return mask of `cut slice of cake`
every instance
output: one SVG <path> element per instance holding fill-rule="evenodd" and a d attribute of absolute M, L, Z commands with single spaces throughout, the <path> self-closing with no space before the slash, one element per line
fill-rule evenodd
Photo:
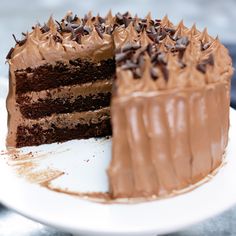
<path fill-rule="evenodd" d="M 9 62 L 10 66 L 10 92 L 7 100 L 7 104 L 9 115 L 9 130 L 7 142 L 8 146 L 14 146 L 18 147 L 65 141 L 70 139 L 106 136 L 111 134 L 110 119 L 110 102 L 112 82 L 115 72 L 114 47 L 111 35 L 110 25 L 106 25 L 102 22 L 109 21 L 109 16 L 105 19 L 89 15 L 82 19 L 73 16 L 70 12 L 58 25 L 52 18 L 43 26 L 36 25 L 31 33 L 27 34 L 24 40 L 17 42 L 15 49 L 11 53 Z"/>

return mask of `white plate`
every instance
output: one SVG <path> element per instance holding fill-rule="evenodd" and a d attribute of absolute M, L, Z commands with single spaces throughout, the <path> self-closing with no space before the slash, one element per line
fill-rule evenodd
<path fill-rule="evenodd" d="M 104 204 L 83 199 L 70 195 L 49 190 L 35 183 L 31 183 L 28 181 L 45 181 L 45 173 L 51 178 L 58 176 L 55 180 L 50 182 L 52 186 L 75 192 L 82 191 L 105 191 L 109 188 L 105 170 L 109 163 L 110 157 L 111 140 L 107 139 L 72 141 L 61 144 L 42 145 L 36 148 L 24 148 L 21 153 L 34 152 L 34 158 L 27 159 L 20 155 L 20 160 L 10 160 L 5 155 L 0 155 L 0 198 L 1 202 L 19 213 L 37 221 L 74 233 L 81 233 L 93 235 L 142 235 L 167 233 L 175 231 L 208 218 L 225 210 L 236 203 L 236 125 L 236 112 L 231 109 L 231 122 L 229 144 L 226 153 L 226 163 L 212 180 L 204 184 L 192 191 L 178 196 L 166 199 L 136 204 Z M 1 79 L 0 102 L 1 125 L 0 142 L 0 150 L 5 150 L 6 120 L 5 100 L 6 86 L 1 83 L 5 80 Z M 62 170 L 66 174 L 60 175 Z"/>

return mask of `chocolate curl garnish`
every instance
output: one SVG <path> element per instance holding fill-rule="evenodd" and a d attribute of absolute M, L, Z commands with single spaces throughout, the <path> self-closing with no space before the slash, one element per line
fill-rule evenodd
<path fill-rule="evenodd" d="M 72 22 L 73 20 L 73 12 L 72 11 L 68 11 L 64 18 L 67 22 Z"/>
<path fill-rule="evenodd" d="M 156 68 L 151 68 L 150 71 L 151 76 L 154 81 L 155 81 L 159 78 L 158 73 Z"/>
<path fill-rule="evenodd" d="M 184 53 L 189 43 L 189 40 L 187 36 L 185 36 L 180 38 L 176 41 L 176 44 L 174 48 L 174 50 L 179 51 L 179 52 L 178 56 L 181 61 L 184 55 Z"/>
<path fill-rule="evenodd" d="M 102 33 L 99 27 L 97 26 L 95 26 L 95 29 L 101 39 L 103 39 L 104 38 Z"/>
<path fill-rule="evenodd" d="M 116 54 L 115 58 L 117 63 L 119 63 L 123 61 L 126 61 L 124 60 L 128 58 L 128 52 L 124 52 Z"/>
<path fill-rule="evenodd" d="M 207 65 L 215 66 L 214 65 L 214 58 L 212 54 L 210 54 L 208 58 L 199 63 L 196 67 L 197 69 L 198 70 L 203 73 L 205 74 L 206 73 Z"/>
<path fill-rule="evenodd" d="M 53 35 L 53 40 L 56 42 L 62 43 L 63 39 L 62 41 L 62 38 L 57 35 Z"/>
<path fill-rule="evenodd" d="M 169 77 L 169 73 L 167 67 L 167 62 L 165 56 L 166 56 L 164 52 L 159 52 L 157 53 L 151 57 L 151 61 L 154 65 L 158 65 L 159 66 L 162 73 L 165 81 L 168 81 Z"/>
<path fill-rule="evenodd" d="M 152 44 L 148 44 L 147 47 L 147 52 L 150 58 L 152 56 L 152 52 L 153 46 Z"/>
<path fill-rule="evenodd" d="M 142 46 L 136 43 L 128 43 L 124 46 L 123 46 L 121 50 L 123 51 L 121 52 L 124 52 L 132 50 L 136 50 L 140 48 Z"/>
<path fill-rule="evenodd" d="M 138 67 L 138 65 L 129 60 L 125 63 L 125 64 L 120 67 L 124 70 L 129 69 L 134 69 Z"/>
<path fill-rule="evenodd" d="M 204 51 L 208 49 L 210 47 L 211 43 L 212 42 L 203 43 L 201 40 L 201 50 Z"/>
<path fill-rule="evenodd" d="M 118 12 L 115 16 L 116 18 L 116 22 L 120 25 L 124 24 L 123 23 L 123 15 L 122 14 Z"/>
<path fill-rule="evenodd" d="M 130 16 L 129 12 L 127 12 L 122 15 L 121 13 L 117 13 L 115 16 L 115 22 L 119 25 L 125 25 L 125 27 L 129 27 L 128 26 L 133 20 L 134 19 Z"/>
<path fill-rule="evenodd" d="M 14 48 L 11 48 L 8 53 L 6 57 L 7 60 L 11 59 L 12 54 L 14 50 Z"/>
<path fill-rule="evenodd" d="M 44 33 L 48 32 L 50 29 L 45 23 L 44 26 L 40 28 L 41 32 Z"/>
<path fill-rule="evenodd" d="M 19 46 L 23 46 L 27 40 L 27 38 L 21 40 L 17 40 L 14 34 L 12 34 L 13 37 L 17 45 L 18 43 Z"/>
<path fill-rule="evenodd" d="M 54 21 L 57 23 L 58 27 L 58 32 L 62 32 L 63 30 L 61 24 L 61 23 L 56 20 Z"/>
<path fill-rule="evenodd" d="M 209 48 L 211 44 L 212 39 L 211 41 L 209 34 L 208 36 L 207 28 L 205 28 L 200 37 L 201 45 L 201 50 L 203 51 Z"/>
<path fill-rule="evenodd" d="M 105 19 L 100 16 L 98 16 L 98 21 L 100 24 L 105 23 Z"/>

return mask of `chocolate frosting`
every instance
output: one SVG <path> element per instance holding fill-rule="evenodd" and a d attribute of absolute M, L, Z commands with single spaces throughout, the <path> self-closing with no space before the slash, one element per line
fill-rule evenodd
<path fill-rule="evenodd" d="M 136 35 L 124 38 L 125 42 L 120 43 L 121 37 L 114 35 L 115 46 L 117 40 L 119 47 L 116 57 L 117 65 L 117 77 L 111 107 L 113 134 L 112 159 L 108 171 L 111 191 L 113 198 L 163 197 L 176 192 L 198 182 L 220 166 L 228 139 L 230 92 L 230 80 L 233 72 L 231 59 L 226 48 L 220 43 L 218 38 L 214 39 L 208 35 L 206 28 L 203 32 L 197 31 L 195 24 L 189 29 L 184 25 L 182 20 L 175 28 L 166 15 L 156 26 L 152 23 L 149 27 L 139 33 L 138 40 Z"/>
<path fill-rule="evenodd" d="M 57 23 L 51 17 L 43 27 L 36 25 L 30 33 L 26 34 L 23 45 L 18 41 L 8 61 L 13 70 L 21 69 L 25 69 L 28 67 L 36 67 L 48 63 L 52 64 L 58 61 L 67 62 L 74 59 L 80 58 L 89 60 L 94 62 L 98 62 L 104 59 L 108 59 L 114 57 L 114 47 L 111 34 L 104 32 L 101 37 L 96 29 L 96 24 L 100 23 L 97 16 L 92 22 L 92 16 L 87 16 L 86 21 L 78 18 L 74 20 L 68 18 L 72 17 L 71 12 L 69 12 L 61 22 L 58 29 Z M 110 12 L 106 18 L 107 22 L 111 22 L 111 13 Z M 80 35 L 80 40 L 72 37 L 76 37 Z M 77 27 L 76 29 L 68 28 L 70 27 Z M 77 35 L 73 35 L 78 31 Z M 107 29 L 107 24 L 104 28 Z"/>

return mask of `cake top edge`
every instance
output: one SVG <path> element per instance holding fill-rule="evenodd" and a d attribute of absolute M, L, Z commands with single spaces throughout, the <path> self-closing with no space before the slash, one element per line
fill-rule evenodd
<path fill-rule="evenodd" d="M 25 69 L 29 67 L 36 67 L 47 63 L 52 64 L 58 62 L 68 62 L 79 58 L 92 61 L 97 62 L 115 57 L 117 66 L 117 78 L 125 77 L 125 80 L 118 80 L 120 91 L 125 91 L 130 92 L 130 88 L 135 91 L 140 90 L 157 90 L 176 87 L 203 86 L 207 83 L 212 83 L 222 79 L 228 79 L 232 74 L 232 61 L 226 48 L 220 42 L 218 37 L 214 38 L 209 35 L 206 27 L 202 32 L 196 28 L 196 24 L 189 28 L 185 26 L 182 19 L 176 26 L 171 22 L 167 15 L 160 19 L 153 19 L 150 12 L 145 18 L 141 18 L 136 15 L 132 16 L 129 12 L 123 14 L 119 13 L 113 15 L 111 11 L 103 18 L 99 14 L 95 16 L 90 12 L 81 18 L 69 11 L 61 21 L 54 20 L 51 15 L 48 22 L 43 25 L 37 24 L 33 27 L 31 32 L 23 33 L 23 39 L 18 41 L 14 35 L 16 43 L 15 47 L 10 50 L 7 56 L 7 60 L 12 71 Z M 126 86 L 132 82 L 134 86 Z"/>

